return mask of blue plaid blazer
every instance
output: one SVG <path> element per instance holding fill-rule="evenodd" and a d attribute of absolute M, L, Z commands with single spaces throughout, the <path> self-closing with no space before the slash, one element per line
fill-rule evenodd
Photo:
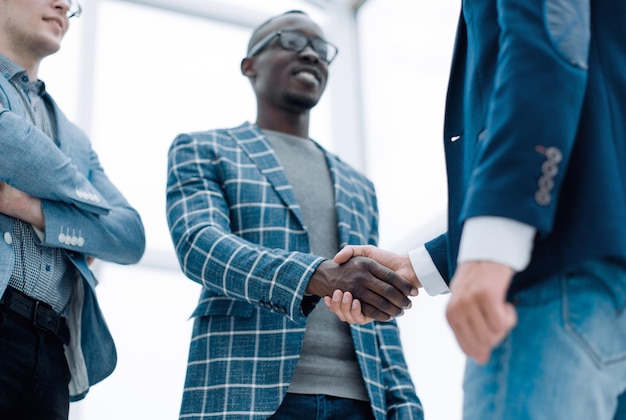
<path fill-rule="evenodd" d="M 276 411 L 286 392 L 299 357 L 308 314 L 316 303 L 303 296 L 310 277 L 323 259 L 311 254 L 306 230 L 300 209 L 282 168 L 262 132 L 254 124 L 246 123 L 236 128 L 178 135 L 169 150 L 167 188 L 167 218 L 174 247 L 185 275 L 203 286 L 199 302 L 193 314 L 194 324 L 180 419 L 265 419 Z M 423 419 L 422 409 L 404 359 L 396 322 L 351 326 L 354 345 L 376 419 Z M 334 184 L 340 244 L 375 244 L 377 240 L 377 207 L 373 184 L 330 153 L 325 152 Z"/>

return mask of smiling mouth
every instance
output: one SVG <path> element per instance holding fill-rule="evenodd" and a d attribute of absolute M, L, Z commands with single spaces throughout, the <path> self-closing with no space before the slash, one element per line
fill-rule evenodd
<path fill-rule="evenodd" d="M 313 73 L 309 71 L 303 70 L 302 71 L 298 71 L 295 75 L 298 79 L 304 80 L 314 84 L 320 84 L 321 82 L 317 76 Z"/>
<path fill-rule="evenodd" d="M 44 21 L 53 23 L 62 31 L 65 29 L 61 20 L 57 18 L 44 18 Z"/>

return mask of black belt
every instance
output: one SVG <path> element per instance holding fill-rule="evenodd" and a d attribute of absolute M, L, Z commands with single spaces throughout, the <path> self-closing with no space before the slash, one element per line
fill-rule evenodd
<path fill-rule="evenodd" d="M 40 329 L 54 334 L 65 344 L 69 344 L 69 331 L 64 318 L 54 311 L 50 305 L 42 301 L 33 298 L 23 293 L 12 287 L 8 286 L 2 298 L 1 302 L 5 310 L 16 314 L 30 322 L 34 326 Z"/>

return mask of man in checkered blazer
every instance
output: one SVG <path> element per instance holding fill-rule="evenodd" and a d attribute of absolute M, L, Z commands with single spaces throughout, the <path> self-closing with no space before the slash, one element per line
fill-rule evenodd
<path fill-rule="evenodd" d="M 358 257 L 340 266 L 331 260 L 336 251 L 347 244 L 376 244 L 378 220 L 376 199 L 372 183 L 308 137 L 309 115 L 325 89 L 329 65 L 338 49 L 323 39 L 321 29 L 302 12 L 291 11 L 266 21 L 254 31 L 240 69 L 248 78 L 258 99 L 257 121 L 234 128 L 179 135 L 170 148 L 168 164 L 167 217 L 172 238 L 182 268 L 187 277 L 203 286 L 196 312 L 180 419 L 423 419 L 422 408 L 409 375 L 394 318 L 411 305 L 407 296 L 417 293 L 407 281 L 372 260 Z M 332 295 L 335 289 L 349 291 L 361 302 L 363 313 L 377 321 L 364 325 L 348 325 L 329 311 L 320 298 Z"/>

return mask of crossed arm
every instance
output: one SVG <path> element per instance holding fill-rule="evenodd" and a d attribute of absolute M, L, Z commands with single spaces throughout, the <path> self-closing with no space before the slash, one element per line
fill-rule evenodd
<path fill-rule="evenodd" d="M 23 220 L 43 232 L 42 245 L 63 248 L 104 260 L 124 264 L 135 263 L 142 257 L 145 247 L 145 235 L 141 218 L 107 177 L 87 139 L 79 129 L 65 122 L 62 141 L 71 143 L 72 158 L 63 153 L 44 133 L 16 114 L 0 107 L 0 146 L 3 151 L 0 157 L 0 214 Z M 81 233 L 85 240 L 80 243 L 67 243 L 59 239 L 65 231 L 72 235 Z"/>
<path fill-rule="evenodd" d="M 0 213 L 23 221 L 31 224 L 41 230 L 44 230 L 44 218 L 41 206 L 41 201 L 37 198 L 29 195 L 3 182 L 0 182 Z"/>

